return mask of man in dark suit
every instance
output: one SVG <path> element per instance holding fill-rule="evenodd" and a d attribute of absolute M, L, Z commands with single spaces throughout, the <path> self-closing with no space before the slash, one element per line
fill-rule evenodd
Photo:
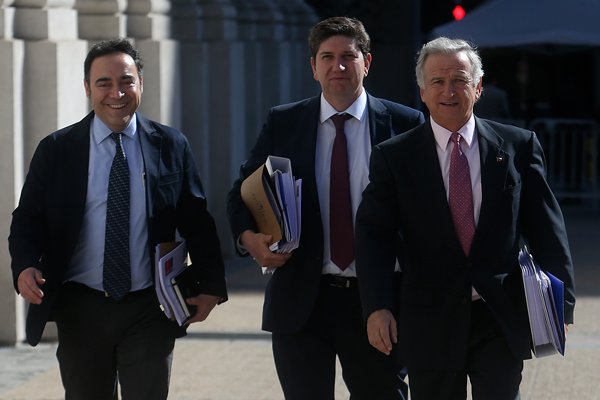
<path fill-rule="evenodd" d="M 275 269 L 267 284 L 263 314 L 263 330 L 271 331 L 275 364 L 286 399 L 332 399 L 334 394 L 336 354 L 340 360 L 344 379 L 353 399 L 398 399 L 407 394 L 398 357 L 379 354 L 368 343 L 362 318 L 354 265 L 353 217 L 367 181 L 369 153 L 372 145 L 422 123 L 424 119 L 421 112 L 366 94 L 362 84 L 371 64 L 369 38 L 359 20 L 334 16 L 313 26 L 309 38 L 312 70 L 322 89 L 321 96 L 273 108 L 248 159 L 241 167 L 241 176 L 235 183 L 228 198 L 228 212 L 233 235 L 242 253 L 249 253 L 259 265 Z M 240 188 L 242 181 L 264 163 L 269 154 L 290 158 L 295 177 L 302 179 L 302 209 L 300 246 L 291 254 L 272 253 L 269 248 L 273 238 L 258 232 L 251 214 L 241 201 Z M 346 170 L 346 199 L 329 203 L 338 193 L 329 192 L 336 179 L 332 153 L 336 152 L 335 136 L 348 142 L 342 146 L 348 160 L 341 164 Z M 353 250 L 342 255 L 334 254 L 334 241 L 344 237 L 340 247 Z M 338 114 L 347 114 L 349 119 L 338 130 L 332 121 Z M 345 209 L 346 222 L 339 222 L 334 214 Z"/>
<path fill-rule="evenodd" d="M 407 364 L 412 399 L 465 399 L 467 375 L 471 381 L 474 400 L 518 399 L 523 360 L 531 357 L 531 341 L 521 275 L 517 260 L 521 241 L 526 240 L 537 262 L 565 283 L 565 322 L 572 324 L 575 299 L 572 263 L 562 213 L 545 179 L 544 155 L 534 132 L 481 119 L 473 115 L 473 107 L 481 92 L 483 70 L 478 53 L 466 41 L 438 38 L 424 45 L 419 55 L 416 70 L 421 97 L 430 111 L 430 119 L 425 124 L 375 147 L 371 156 L 370 179 L 357 214 L 357 269 L 370 343 L 385 353 L 397 333 L 402 355 Z M 390 283 L 397 255 L 401 260 L 403 280 L 400 296 L 399 331 L 392 311 L 396 306 L 395 289 Z"/>
<path fill-rule="evenodd" d="M 203 321 L 218 302 L 226 300 L 224 269 L 214 222 L 206 208 L 206 200 L 188 141 L 181 132 L 149 120 L 137 112 L 143 89 L 142 62 L 136 49 L 125 38 L 97 43 L 91 48 L 84 64 L 86 93 L 94 110 L 79 122 L 55 132 L 41 141 L 33 157 L 18 206 L 14 211 L 9 240 L 15 289 L 30 303 L 26 323 L 27 341 L 34 346 L 38 343 L 47 320 L 56 320 L 58 331 L 58 358 L 66 399 L 87 399 L 110 400 L 117 397 L 117 376 L 124 399 L 167 399 L 170 366 L 175 338 L 185 334 L 185 328 L 170 320 L 161 311 L 154 288 L 153 257 L 156 244 L 176 240 L 176 230 L 186 241 L 196 276 L 200 282 L 200 294 L 187 300 L 198 308 L 190 322 Z"/>

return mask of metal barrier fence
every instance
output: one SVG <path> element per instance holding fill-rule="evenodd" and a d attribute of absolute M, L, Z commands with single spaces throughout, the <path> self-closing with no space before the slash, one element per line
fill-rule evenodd
<path fill-rule="evenodd" d="M 529 123 L 529 129 L 536 132 L 544 149 L 547 164 L 548 180 L 555 194 L 559 200 L 572 199 L 592 199 L 596 202 L 600 198 L 599 183 L 600 167 L 598 157 L 600 142 L 600 126 L 594 120 L 584 119 L 559 119 L 541 118 L 533 120 Z"/>

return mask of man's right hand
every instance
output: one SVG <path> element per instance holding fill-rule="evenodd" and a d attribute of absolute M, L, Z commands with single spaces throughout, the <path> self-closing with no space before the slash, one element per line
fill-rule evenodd
<path fill-rule="evenodd" d="M 367 332 L 369 341 L 371 345 L 384 354 L 389 355 L 392 349 L 393 344 L 397 343 L 397 324 L 392 312 L 384 308 L 371 313 L 367 320 Z"/>
<path fill-rule="evenodd" d="M 240 242 L 258 264 L 263 267 L 274 268 L 284 265 L 291 258 L 291 253 L 287 254 L 281 254 L 272 252 L 269 248 L 273 240 L 272 236 L 254 232 L 250 230 L 245 230 L 240 236 Z"/>
<path fill-rule="evenodd" d="M 33 267 L 29 267 L 21 272 L 18 277 L 17 284 L 20 295 L 28 302 L 34 304 L 41 304 L 44 294 L 40 287 L 46 283 L 40 270 Z"/>

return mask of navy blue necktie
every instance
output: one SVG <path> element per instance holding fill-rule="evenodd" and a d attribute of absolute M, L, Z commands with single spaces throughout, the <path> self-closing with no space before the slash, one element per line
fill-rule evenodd
<path fill-rule="evenodd" d="M 103 280 L 104 288 L 108 295 L 116 300 L 120 300 L 131 289 L 131 274 L 129 248 L 129 226 L 130 204 L 129 170 L 122 144 L 122 134 L 113 132 L 111 136 L 115 143 L 116 149 L 109 176 L 106 217 L 106 225 Z"/>

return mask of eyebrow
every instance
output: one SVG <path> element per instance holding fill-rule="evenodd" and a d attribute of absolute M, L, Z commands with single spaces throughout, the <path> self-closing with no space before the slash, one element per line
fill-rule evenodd
<path fill-rule="evenodd" d="M 132 74 L 125 74 L 120 77 L 121 80 L 125 80 L 130 79 L 135 80 L 135 76 Z M 95 81 L 96 84 L 104 82 L 107 82 L 111 80 L 111 78 L 107 77 L 101 77 L 96 80 Z"/>

